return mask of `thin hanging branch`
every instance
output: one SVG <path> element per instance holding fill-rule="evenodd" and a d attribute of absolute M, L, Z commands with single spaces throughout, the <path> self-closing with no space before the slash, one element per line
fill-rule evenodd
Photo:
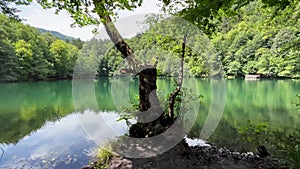
<path fill-rule="evenodd" d="M 182 48 L 182 52 L 180 64 L 179 73 L 179 80 L 176 88 L 172 94 L 170 94 L 169 101 L 168 115 L 171 120 L 175 119 L 174 118 L 174 108 L 175 100 L 179 93 L 182 87 L 183 79 L 183 70 L 184 60 L 186 44 L 187 34 L 185 34 L 183 39 Z"/>

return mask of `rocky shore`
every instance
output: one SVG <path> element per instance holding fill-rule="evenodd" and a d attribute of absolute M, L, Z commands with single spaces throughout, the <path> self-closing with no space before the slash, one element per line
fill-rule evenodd
<path fill-rule="evenodd" d="M 279 168 L 283 169 L 285 167 L 280 167 L 278 162 L 270 156 L 264 157 L 251 153 L 252 152 L 246 153 L 233 152 L 223 148 L 219 148 L 207 145 L 201 146 L 188 146 L 185 142 L 180 144 L 179 144 L 170 150 L 160 155 L 154 157 L 141 159 L 132 159 L 115 156 L 109 161 L 107 168 L 110 169 L 274 169 Z M 100 162 L 96 162 L 91 166 L 84 169 L 97 169 L 99 165 L 94 165 Z"/>

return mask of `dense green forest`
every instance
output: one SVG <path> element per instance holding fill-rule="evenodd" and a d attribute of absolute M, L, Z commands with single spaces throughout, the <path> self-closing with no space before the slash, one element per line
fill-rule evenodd
<path fill-rule="evenodd" d="M 57 79 L 68 78 L 72 77 L 73 68 L 79 53 L 78 46 L 66 42 L 48 33 L 40 33 L 37 29 L 27 25 L 25 25 L 20 22 L 10 19 L 4 15 L 0 15 L 0 81 L 17 81 L 34 80 Z"/>
<path fill-rule="evenodd" d="M 212 24 L 214 29 L 204 38 L 200 38 L 194 42 L 192 46 L 188 46 L 185 62 L 188 67 L 187 71 L 191 75 L 199 77 L 208 77 L 218 75 L 225 77 L 244 77 L 245 74 L 259 74 L 265 77 L 286 78 L 300 78 L 300 2 L 294 1 L 287 7 L 283 9 L 279 9 L 275 7 L 266 7 L 259 1 L 255 1 L 237 10 L 235 14 L 225 14 L 220 11 L 218 16 L 208 22 Z M 75 63 L 77 65 L 77 69 L 80 76 L 84 77 L 96 74 L 98 76 L 111 76 L 119 67 L 122 62 L 121 55 L 109 40 L 92 39 L 83 43 L 80 39 L 62 40 L 46 32 L 42 33 L 37 29 L 32 27 L 10 19 L 4 15 L 0 15 L 0 81 L 14 81 L 60 79 L 72 78 Z M 181 41 L 177 39 L 173 39 L 168 36 L 157 33 L 169 26 L 157 26 L 162 19 L 160 15 L 150 15 L 145 22 L 150 25 L 150 29 L 126 41 L 135 49 L 136 58 L 143 63 L 147 63 L 152 61 L 154 56 L 158 56 L 158 74 L 162 76 L 171 76 L 176 74 L 179 64 L 179 57 L 181 53 Z M 212 72 L 208 65 L 215 65 Z M 170 33 L 177 34 L 172 29 Z M 173 24 L 166 22 L 163 24 Z"/>

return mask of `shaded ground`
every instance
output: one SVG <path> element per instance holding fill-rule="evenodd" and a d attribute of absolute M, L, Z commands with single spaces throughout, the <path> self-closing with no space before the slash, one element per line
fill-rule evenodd
<path fill-rule="evenodd" d="M 231 152 L 223 148 L 219 148 L 207 146 L 193 146 L 183 150 L 182 145 L 177 145 L 177 146 L 166 152 L 165 153 L 155 157 L 142 159 L 131 159 L 119 157 L 115 157 L 110 160 L 108 168 L 111 169 L 167 169 L 165 168 L 172 169 L 232 169 L 261 169 L 278 168 L 282 168 L 277 165 L 277 161 L 274 160 L 269 157 L 260 157 L 251 153 L 245 154 L 246 153 Z M 94 167 L 87 167 L 87 169 L 91 169 Z"/>

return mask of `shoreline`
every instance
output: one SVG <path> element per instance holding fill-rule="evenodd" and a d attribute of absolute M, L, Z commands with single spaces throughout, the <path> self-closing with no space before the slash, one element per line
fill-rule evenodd
<path fill-rule="evenodd" d="M 264 157 L 257 154 L 251 153 L 253 152 L 242 153 L 235 151 L 231 151 L 223 147 L 219 148 L 210 145 L 202 142 L 194 145 L 190 142 L 189 144 L 183 141 L 171 149 L 164 153 L 153 157 L 147 158 L 137 158 L 137 159 L 118 156 L 114 156 L 109 159 L 106 163 L 99 159 L 97 160 L 89 166 L 84 167 L 83 169 L 101 169 L 105 168 L 110 169 L 159 169 L 163 168 L 182 169 L 186 168 L 199 169 L 209 169 L 207 168 L 216 169 L 257 169 L 261 168 L 265 169 L 278 168 L 288 168 L 285 166 L 280 166 L 279 161 L 275 159 L 272 155 Z"/>
<path fill-rule="evenodd" d="M 105 79 L 110 79 L 114 76 L 107 76 L 109 77 L 102 76 L 101 77 L 97 77 L 93 78 L 87 77 L 77 78 L 79 77 L 73 78 L 66 78 L 54 79 L 56 78 L 48 79 L 39 80 L 37 79 L 24 80 L 10 81 L 0 81 L 0 83 L 4 83 L 2 84 L 9 83 L 15 83 L 40 82 L 53 82 L 60 81 L 77 80 L 89 80 L 94 79 L 92 80 Z M 245 80 L 245 78 L 233 78 L 223 77 L 222 79 L 231 81 L 232 80 L 239 80 L 252 81 L 256 81 L 273 80 L 300 80 L 300 78 L 281 77 L 275 77 L 267 78 L 261 77 L 260 79 L 254 80 Z M 206 80 L 213 79 L 215 78 L 199 77 L 195 77 L 193 78 Z M 157 79 L 172 78 L 174 78 L 171 76 L 158 76 Z M 121 76 L 117 76 L 115 77 L 121 78 Z M 135 78 L 134 75 L 133 78 Z M 189 78 L 191 77 L 186 77 Z"/>

